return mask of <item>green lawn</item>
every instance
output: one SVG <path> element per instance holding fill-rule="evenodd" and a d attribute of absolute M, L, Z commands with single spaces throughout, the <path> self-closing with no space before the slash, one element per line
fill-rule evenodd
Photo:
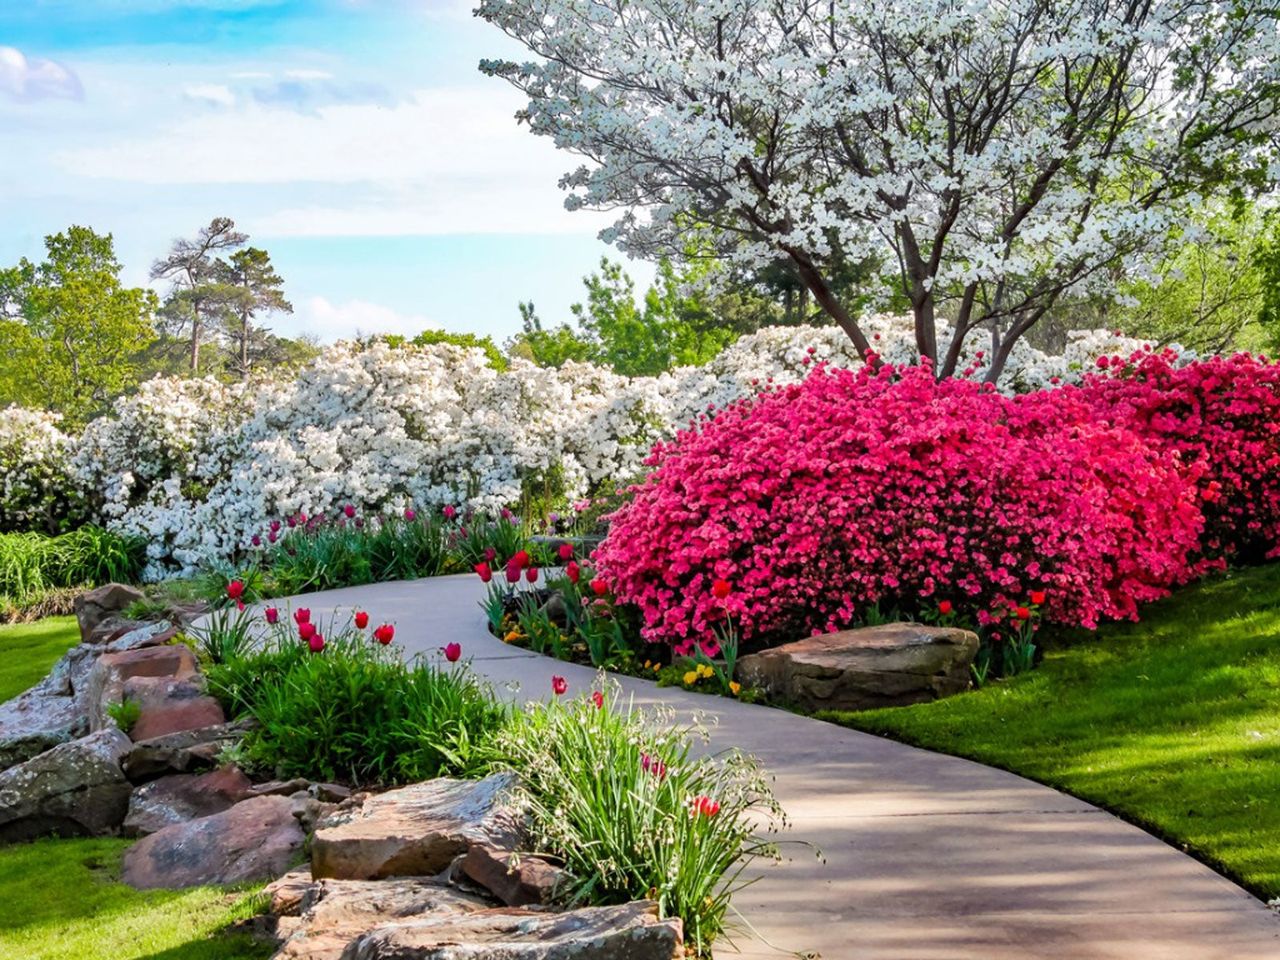
<path fill-rule="evenodd" d="M 1043 665 L 1033 673 L 943 701 L 904 708 L 825 714 L 823 718 L 1011 770 L 1105 807 L 1180 846 L 1265 898 L 1280 897 L 1280 564 L 1215 577 L 1148 609 L 1142 623 L 1108 625 L 1095 634 L 1051 641 Z"/>
<path fill-rule="evenodd" d="M 242 936 L 224 936 L 217 933 L 235 920 L 252 913 L 252 897 L 210 888 L 179 892 L 140 892 L 118 882 L 121 858 L 130 841 L 110 839 L 50 840 L 0 847 L 0 957 L 28 960 L 143 960 L 254 960 L 270 956 L 272 949 Z M 0 626 L 0 701 L 10 698 L 39 680 L 62 653 L 80 639 L 74 617 L 57 617 L 30 624 Z"/>
<path fill-rule="evenodd" d="M 79 642 L 80 637 L 76 619 L 69 616 L 49 618 L 31 623 L 0 625 L 0 703 L 22 692 L 43 678 L 50 668 L 67 649 Z"/>
<path fill-rule="evenodd" d="M 86 840 L 46 840 L 0 849 L 0 956 L 36 960 L 255 960 L 271 956 L 273 949 L 246 936 L 220 933 L 229 923 L 256 913 L 254 896 L 206 888 L 187 891 L 137 891 L 118 882 L 120 860 L 130 841 L 107 839 Z"/>

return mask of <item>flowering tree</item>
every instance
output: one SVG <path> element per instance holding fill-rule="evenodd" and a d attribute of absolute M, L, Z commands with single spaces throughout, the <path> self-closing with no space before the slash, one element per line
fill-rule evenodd
<path fill-rule="evenodd" d="M 959 369 L 964 340 L 980 327 L 991 336 L 990 379 L 997 380 L 1015 344 L 1067 290 L 1100 286 L 1153 253 L 1204 193 L 1266 183 L 1280 95 L 1280 43 L 1275 8 L 1256 0 L 1217 5 L 1199 0 L 1070 0 L 855 2 L 851 0 L 484 0 L 476 12 L 533 51 L 535 62 L 483 61 L 480 69 L 510 81 L 530 98 L 519 119 L 589 162 L 563 178 L 568 207 L 624 210 L 604 237 L 639 255 L 679 255 L 691 248 L 713 250 L 749 271 L 786 257 L 820 304 L 865 356 L 872 346 L 855 314 L 835 293 L 832 278 L 846 263 L 868 260 L 913 306 L 917 348 L 945 376 Z M 938 317 L 950 318 L 954 336 L 940 343 Z"/>

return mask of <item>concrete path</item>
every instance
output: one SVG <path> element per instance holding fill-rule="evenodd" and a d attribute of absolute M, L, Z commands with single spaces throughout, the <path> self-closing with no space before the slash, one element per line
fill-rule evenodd
<path fill-rule="evenodd" d="M 825 862 L 798 845 L 787 848 L 788 863 L 763 867 L 760 881 L 735 898 L 735 905 L 761 936 L 742 932 L 716 956 L 776 960 L 791 955 L 836 960 L 1272 960 L 1280 959 L 1280 917 L 1252 896 L 1191 858 L 1097 808 L 1011 774 L 773 709 L 621 679 L 638 703 L 661 701 L 719 719 L 712 740 L 758 755 L 776 778 L 775 790 L 791 821 L 789 837 L 821 848 Z M 590 689 L 596 672 L 507 646 L 488 633 L 478 602 L 484 589 L 473 575 L 367 586 L 309 595 L 300 602 L 317 614 L 358 607 L 396 625 L 396 640 L 410 653 L 430 653 L 455 640 L 478 672 L 498 684 L 518 683 L 520 699 L 547 699 L 553 673 L 567 677 L 571 695 Z"/>

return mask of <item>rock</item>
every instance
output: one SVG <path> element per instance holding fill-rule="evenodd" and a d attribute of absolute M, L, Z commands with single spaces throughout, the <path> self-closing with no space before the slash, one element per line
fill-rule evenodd
<path fill-rule="evenodd" d="M 130 787 L 119 764 L 131 744 L 128 737 L 113 728 L 59 745 L 0 774 L 0 841 L 20 841 L 51 833 L 63 836 L 95 836 L 112 834 L 118 829 L 128 809 Z"/>
<path fill-rule="evenodd" d="M 232 723 L 181 731 L 135 742 L 121 764 L 127 777 L 135 783 L 142 783 L 166 773 L 181 773 L 198 770 L 211 766 L 224 748 L 238 741 L 244 734 L 244 725 Z"/>
<path fill-rule="evenodd" d="M 85 680 L 104 648 L 81 645 L 70 649 L 55 665 L 49 674 L 32 688 L 0 706 L 0 771 L 32 758 L 53 747 L 85 735 L 89 732 L 84 693 Z"/>
<path fill-rule="evenodd" d="M 263 892 L 269 901 L 269 913 L 278 916 L 297 916 L 301 914 L 304 899 L 316 884 L 312 878 L 309 866 L 303 866 L 290 871 L 266 886 Z"/>
<path fill-rule="evenodd" d="M 134 602 L 144 599 L 142 591 L 124 584 L 111 583 L 81 594 L 74 602 L 74 611 L 80 627 L 82 641 L 88 641 L 92 630 L 108 617 L 119 612 Z"/>
<path fill-rule="evenodd" d="M 436 879 L 398 878 L 384 881 L 322 880 L 312 883 L 300 896 L 297 908 L 301 916 L 293 932 L 274 960 L 340 960 L 352 940 L 370 930 L 406 920 L 432 918 L 439 921 L 478 913 L 493 908 L 490 902 L 454 889 Z"/>
<path fill-rule="evenodd" d="M 583 908 L 559 914 L 511 908 L 389 924 L 355 937 L 341 955 L 341 960 L 586 960 L 677 960 L 684 957 L 682 926 L 678 919 L 659 921 L 655 902 L 642 901 L 616 906 Z"/>
<path fill-rule="evenodd" d="M 138 837 L 157 832 L 165 827 L 222 812 L 244 799 L 252 782 L 234 765 L 202 774 L 176 774 L 162 777 L 133 790 L 123 828 L 124 835 Z"/>
<path fill-rule="evenodd" d="M 516 854 L 512 851 L 487 844 L 473 844 L 459 862 L 458 867 L 463 875 L 488 890 L 499 900 L 510 907 L 553 903 L 559 885 L 563 883 L 567 875 L 564 870 L 536 857 Z"/>
<path fill-rule="evenodd" d="M 306 792 L 312 783 L 304 778 L 295 778 L 288 780 L 273 780 L 254 785 L 250 792 L 250 796 L 290 796 L 301 791 Z"/>
<path fill-rule="evenodd" d="M 222 725 L 227 721 L 219 702 L 207 695 L 197 683 L 190 680 L 146 677 L 135 677 L 124 682 L 123 697 L 138 702 L 141 711 L 139 717 L 130 730 L 131 736 L 140 741 L 147 740 L 178 732 Z"/>
<path fill-rule="evenodd" d="M 178 889 L 199 885 L 226 884 L 275 879 L 286 873 L 302 854 L 306 837 L 291 811 L 291 801 L 282 797 L 260 797 L 244 800 L 224 812 L 167 827 L 138 841 L 125 855 L 123 881 L 139 889 L 167 888 Z"/>
<path fill-rule="evenodd" d="M 319 800 L 331 803 L 338 803 L 351 798 L 352 792 L 350 788 L 335 783 L 316 783 L 309 787 L 309 792 Z"/>
<path fill-rule="evenodd" d="M 127 619 L 113 614 L 102 621 L 92 629 L 87 640 L 82 639 L 82 643 L 87 643 L 98 646 L 104 646 L 121 638 L 134 631 L 151 626 L 149 621 Z"/>
<path fill-rule="evenodd" d="M 167 643 L 177 635 L 176 629 L 168 620 L 145 624 L 127 631 L 107 644 L 107 653 L 118 653 L 136 649 L 160 646 Z"/>
<path fill-rule="evenodd" d="M 811 637 L 742 657 L 738 664 L 738 679 L 811 711 L 824 709 L 857 710 L 935 700 L 969 688 L 970 668 L 978 649 L 978 637 L 969 631 L 910 623 L 895 623 Z"/>
<path fill-rule="evenodd" d="M 293 814 L 303 828 L 304 832 L 311 833 L 319 822 L 332 815 L 338 810 L 337 804 L 321 801 L 306 793 L 301 793 L 291 797 Z"/>
<path fill-rule="evenodd" d="M 567 622 L 567 609 L 564 597 L 560 592 L 556 591 L 551 593 L 547 600 L 543 603 L 539 609 L 541 613 L 547 616 L 550 621 L 563 628 Z"/>
<path fill-rule="evenodd" d="M 496 774 L 479 781 L 438 779 L 371 796 L 357 808 L 338 814 L 318 825 L 312 844 L 312 871 L 315 878 L 368 879 L 399 875 L 429 876 L 441 872 L 473 843 L 490 843 L 512 847 L 518 845 L 517 819 L 502 800 L 515 781 L 510 774 Z"/>
<path fill-rule="evenodd" d="M 126 688 L 128 681 L 134 678 L 166 678 L 187 679 L 196 675 L 197 668 L 194 656 L 183 644 L 158 647 L 143 647 L 101 654 L 88 675 L 85 695 L 88 708 L 90 730 L 99 730 L 113 723 L 107 709 L 126 698 Z"/>

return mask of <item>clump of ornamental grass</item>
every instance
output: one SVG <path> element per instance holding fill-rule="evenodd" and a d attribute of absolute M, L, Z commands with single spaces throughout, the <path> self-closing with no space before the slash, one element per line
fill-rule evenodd
<path fill-rule="evenodd" d="M 751 882 L 746 871 L 759 858 L 778 859 L 778 850 L 769 836 L 785 822 L 757 760 L 735 751 L 707 757 L 694 753 L 706 734 L 698 726 L 677 724 L 670 710 L 643 711 L 619 700 L 619 688 L 614 685 L 581 699 L 563 700 L 527 708 L 499 733 L 496 746 L 502 764 L 520 775 L 520 799 L 528 809 L 534 849 L 562 861 L 571 878 L 559 891 L 569 904 L 612 904 L 647 898 L 655 900 L 663 917 L 680 917 L 687 942 L 701 955 L 709 956 L 711 944 L 724 931 L 731 896 Z M 563 680 L 552 687 L 559 697 L 567 688 Z"/>
<path fill-rule="evenodd" d="M 67 533 L 51 537 L 35 533 L 0 534 L 0 599 L 17 608 L 38 604 L 44 596 L 59 589 L 96 586 L 110 582 L 135 582 L 139 577 L 145 558 L 145 542 L 141 538 L 122 536 L 98 527 L 86 526 Z"/>

